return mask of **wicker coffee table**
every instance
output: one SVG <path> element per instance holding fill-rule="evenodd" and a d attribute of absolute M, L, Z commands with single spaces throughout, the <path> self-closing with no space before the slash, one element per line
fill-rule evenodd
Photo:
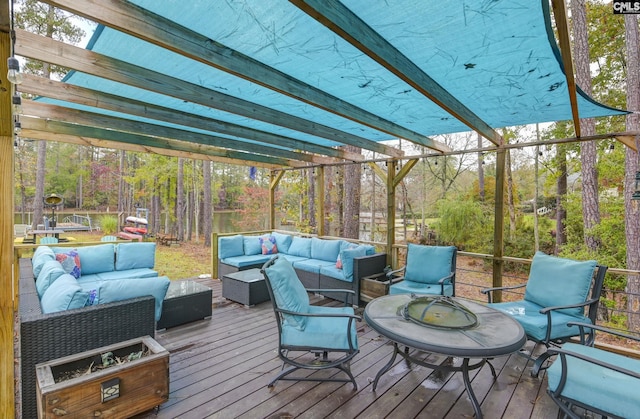
<path fill-rule="evenodd" d="M 156 326 L 157 330 L 168 328 L 195 321 L 212 317 L 212 289 L 197 282 L 189 280 L 183 280 L 181 281 L 171 281 L 164 300 L 162 310 L 162 315 Z"/>
<path fill-rule="evenodd" d="M 264 277 L 259 268 L 255 268 L 231 273 L 223 276 L 222 281 L 222 297 L 238 302 L 247 306 L 252 306 L 269 300 L 270 299 Z"/>

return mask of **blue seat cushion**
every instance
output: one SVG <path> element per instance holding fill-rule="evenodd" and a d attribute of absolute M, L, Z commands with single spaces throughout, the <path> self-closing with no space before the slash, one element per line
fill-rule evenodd
<path fill-rule="evenodd" d="M 358 246 L 354 248 L 347 248 L 342 251 L 341 254 L 342 269 L 346 280 L 352 282 L 354 278 L 353 277 L 354 258 L 362 257 L 366 255 L 367 250 L 365 246 Z"/>
<path fill-rule="evenodd" d="M 538 341 L 542 341 L 545 339 L 547 326 L 547 316 L 539 312 L 543 307 L 528 301 L 524 300 L 522 301 L 487 304 L 491 307 L 497 309 L 514 317 L 522 326 L 528 336 Z M 552 312 L 552 329 L 550 337 L 552 339 L 564 338 L 579 335 L 579 328 L 575 326 L 566 326 L 570 322 L 579 322 L 591 324 L 591 320 L 587 317 L 583 316 L 572 316 L 560 311 Z"/>
<path fill-rule="evenodd" d="M 454 252 L 457 249 L 453 246 L 426 246 L 409 243 L 407 249 L 407 261 L 404 278 L 410 281 L 428 284 L 437 284 L 439 280 L 446 277 L 452 273 L 452 260 Z"/>
<path fill-rule="evenodd" d="M 568 379 L 562 392 L 562 396 L 579 401 L 615 416 L 627 418 L 638 417 L 638 408 L 640 404 L 640 380 L 629 376 L 567 355 L 567 361 Z M 563 344 L 564 349 L 568 350 L 636 372 L 640 374 L 640 360 L 630 358 L 595 348 L 571 343 Z M 558 387 L 561 375 L 561 362 L 558 357 L 547 371 L 549 389 L 554 390 Z"/>
<path fill-rule="evenodd" d="M 244 255 L 255 255 L 262 254 L 261 241 L 260 242 L 261 236 L 243 236 L 243 243 Z"/>
<path fill-rule="evenodd" d="M 169 277 L 162 276 L 162 277 L 117 279 L 103 281 L 99 284 L 97 303 L 102 304 L 151 295 L 155 298 L 155 320 L 158 321 L 162 313 L 162 307 L 165 296 L 170 283 Z"/>
<path fill-rule="evenodd" d="M 95 274 L 95 273 L 113 271 L 115 268 L 115 244 L 102 244 L 104 245 L 87 246 L 79 247 L 77 249 L 82 267 L 82 275 Z M 61 248 L 61 253 L 65 252 L 69 249 Z"/>
<path fill-rule="evenodd" d="M 310 307 L 308 294 L 296 273 L 291 263 L 285 258 L 278 257 L 270 266 L 265 269 L 265 275 L 272 289 L 277 307 L 285 310 L 302 313 L 307 313 Z M 305 316 L 300 316 L 288 314 L 284 314 L 285 321 L 283 325 L 291 325 L 295 330 L 304 331 L 309 318 Z"/>
<path fill-rule="evenodd" d="M 292 264 L 295 269 L 298 269 L 313 273 L 320 273 L 321 268 L 329 266 L 335 266 L 335 262 L 328 261 L 315 259 L 305 259 L 303 260 L 296 261 L 292 263 Z"/>
<path fill-rule="evenodd" d="M 96 274 L 101 280 L 126 279 L 129 278 L 146 278 L 157 277 L 159 276 L 157 271 L 147 268 L 139 268 L 137 269 L 132 269 L 116 271 L 107 272 Z"/>
<path fill-rule="evenodd" d="M 320 274 L 324 276 L 347 282 L 352 282 L 352 278 L 350 281 L 346 278 L 343 270 L 336 267 L 334 263 L 330 266 L 323 266 L 320 270 Z"/>
<path fill-rule="evenodd" d="M 312 317 L 307 317 L 306 327 L 303 331 L 289 325 L 283 326 L 281 340 L 282 345 L 305 348 L 315 348 L 320 349 L 324 348 L 338 350 L 349 350 L 349 343 L 347 335 L 348 318 Z M 347 314 L 354 315 L 354 310 L 350 307 L 337 307 L 309 306 L 309 314 L 329 313 L 336 314 Z M 358 346 L 356 328 L 356 321 L 354 320 L 351 326 L 351 335 L 353 347 L 357 350 Z"/>
<path fill-rule="evenodd" d="M 440 284 L 427 284 L 419 282 L 410 281 L 406 279 L 390 286 L 389 291 L 390 294 L 400 294 L 409 293 L 431 295 L 431 294 L 440 295 L 442 288 Z M 453 295 L 453 286 L 447 283 L 444 287 L 444 295 L 451 296 Z"/>
<path fill-rule="evenodd" d="M 310 258 L 320 260 L 329 261 L 335 264 L 336 261 L 341 248 L 342 240 L 328 240 L 320 239 L 313 237 L 311 240 L 311 251 Z"/>
<path fill-rule="evenodd" d="M 259 266 L 270 260 L 274 255 L 266 255 L 259 254 L 255 255 L 245 255 L 229 257 L 220 260 L 222 263 L 238 268 L 244 268 L 250 266 Z"/>
<path fill-rule="evenodd" d="M 299 261 L 302 261 L 310 259 L 309 258 L 301 256 L 297 256 L 288 254 L 280 254 L 280 257 L 283 257 L 293 264 Z"/>
<path fill-rule="evenodd" d="M 524 299 L 545 307 L 578 304 L 586 301 L 590 288 L 596 266 L 596 260 L 591 260 L 582 262 L 548 255 L 542 252 L 536 252 L 533 259 L 526 287 Z M 564 310 L 567 314 L 578 316 L 584 313 L 584 308 L 573 308 Z"/>

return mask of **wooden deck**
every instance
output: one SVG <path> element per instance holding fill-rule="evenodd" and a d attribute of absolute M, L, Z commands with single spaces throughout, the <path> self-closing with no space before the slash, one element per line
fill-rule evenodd
<path fill-rule="evenodd" d="M 156 340 L 170 352 L 170 399 L 158 409 L 141 414 L 137 418 L 291 418 L 295 417 L 314 418 L 375 418 L 379 417 L 402 418 L 458 418 L 473 417 L 473 409 L 464 389 L 461 374 L 439 373 L 427 368 L 415 366 L 408 368 L 404 361 L 397 360 L 395 366 L 380 379 L 375 393 L 371 384 L 376 374 L 390 358 L 393 347 L 363 322 L 358 325 L 360 352 L 351 365 L 358 384 L 358 390 L 354 392 L 352 384 L 280 381 L 271 392 L 266 385 L 282 366 L 277 357 L 277 331 L 270 301 L 249 308 L 221 298 L 221 281 L 197 279 L 213 289 L 213 315 L 211 320 L 205 320 L 157 332 Z M 488 366 L 471 372 L 472 384 L 485 418 L 545 418 L 556 417 L 558 409 L 546 393 L 546 378 L 534 379 L 529 374 L 530 366 L 522 356 L 513 355 L 492 360 L 499 377 L 494 381 Z M 434 354 L 424 354 L 432 361 L 457 362 Z M 335 304 L 330 300 L 312 296 L 314 304 Z"/>

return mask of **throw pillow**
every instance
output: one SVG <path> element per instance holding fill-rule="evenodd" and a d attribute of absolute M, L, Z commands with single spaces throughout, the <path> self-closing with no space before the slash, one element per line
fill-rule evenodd
<path fill-rule="evenodd" d="M 80 258 L 78 253 L 76 249 L 67 251 L 66 253 L 59 253 L 55 255 L 57 260 L 61 265 L 65 273 L 72 275 L 76 279 L 80 278 L 81 274 L 81 267 Z"/>
<path fill-rule="evenodd" d="M 260 245 L 262 250 L 262 254 L 265 255 L 275 254 L 279 252 L 278 251 L 275 237 L 271 236 L 267 236 L 265 237 L 260 237 Z"/>
<path fill-rule="evenodd" d="M 343 251 L 347 249 L 354 249 L 359 246 L 357 245 L 352 243 L 348 243 L 341 248 L 336 261 L 336 268 L 339 269 L 343 269 Z"/>

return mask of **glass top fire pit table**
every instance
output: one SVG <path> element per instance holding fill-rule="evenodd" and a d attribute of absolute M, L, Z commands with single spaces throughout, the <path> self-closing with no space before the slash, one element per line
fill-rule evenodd
<path fill-rule="evenodd" d="M 364 319 L 370 327 L 393 342 L 394 350 L 391 360 L 377 373 L 373 385 L 374 391 L 381 376 L 391 368 L 398 354 L 410 362 L 433 369 L 448 371 L 461 371 L 466 390 L 473 406 L 476 418 L 482 418 L 482 412 L 471 386 L 469 371 L 482 367 L 486 362 L 490 366 L 492 374 L 496 378 L 495 370 L 488 360 L 497 356 L 507 355 L 517 351 L 523 347 L 526 341 L 526 335 L 521 325 L 508 315 L 479 303 L 455 297 L 429 296 L 418 296 L 407 294 L 398 294 L 379 297 L 368 303 L 364 312 Z M 430 364 L 411 356 L 410 348 L 420 351 L 435 353 L 463 359 L 461 365 L 440 365 Z M 399 344 L 405 346 L 404 352 L 398 349 Z"/>

